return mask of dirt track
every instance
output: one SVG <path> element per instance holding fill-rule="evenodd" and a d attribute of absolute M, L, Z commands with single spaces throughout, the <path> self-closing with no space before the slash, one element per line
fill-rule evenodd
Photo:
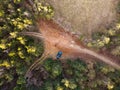
<path fill-rule="evenodd" d="M 39 20 L 38 22 L 38 26 L 40 33 L 31 32 L 27 32 L 26 35 L 30 35 L 43 39 L 44 43 L 44 46 L 45 50 L 43 56 L 46 56 L 47 53 L 47 57 L 57 58 L 56 57 L 56 53 L 57 55 L 58 51 L 62 51 L 63 53 L 62 58 L 60 60 L 64 61 L 65 59 L 72 58 L 72 59 L 79 58 L 83 58 L 83 60 L 88 60 L 88 61 L 92 59 L 93 60 L 98 60 L 103 62 L 117 69 L 120 69 L 120 58 L 111 57 L 109 54 L 109 56 L 105 55 L 102 51 L 102 54 L 90 49 L 81 44 L 77 37 L 76 37 L 70 33 L 69 32 L 65 32 L 65 30 L 53 21 L 51 19 L 50 21 L 46 20 Z M 30 70 L 39 62 L 41 61 L 36 61 L 38 62 L 35 62 L 32 66 Z"/>
<path fill-rule="evenodd" d="M 60 27 L 52 21 L 45 21 L 41 20 L 43 21 L 39 21 L 38 25 L 39 24 L 40 31 L 42 35 L 44 38 L 45 53 L 49 52 L 51 57 L 55 58 L 56 55 L 58 51 L 62 51 L 63 53 L 63 54 L 62 58 L 66 58 L 71 57 L 71 56 L 75 51 L 76 53 L 74 46 L 74 45 L 78 45 L 78 43 L 73 35 L 67 32 L 66 32 Z"/>
<path fill-rule="evenodd" d="M 96 52 L 90 49 L 89 49 L 80 43 L 80 41 L 75 36 L 68 32 L 65 32 L 65 30 L 53 21 L 39 20 L 38 23 L 38 25 L 40 33 L 37 35 L 41 35 L 44 40 L 44 44 L 45 50 L 44 54 L 47 53 L 49 53 L 49 56 L 55 58 L 56 58 L 56 53 L 57 55 L 58 51 L 62 51 L 63 53 L 61 60 L 63 60 L 67 58 L 82 58 L 88 60 L 93 59 L 93 60 L 97 59 L 110 65 L 114 67 L 115 68 L 120 69 L 119 62 L 120 60 L 117 59 L 117 61 L 114 57 L 114 59 L 111 58 Z M 33 34 L 35 33 L 31 33 Z M 34 36 L 36 35 L 32 35 Z"/>

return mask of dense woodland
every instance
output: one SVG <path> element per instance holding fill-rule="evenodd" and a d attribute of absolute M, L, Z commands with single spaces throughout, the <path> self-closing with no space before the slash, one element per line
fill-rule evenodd
<path fill-rule="evenodd" d="M 120 90 L 120 70 L 117 70 L 101 62 L 97 62 L 85 63 L 84 60 L 79 59 L 73 60 L 68 59 L 65 65 L 60 61 L 58 60 L 53 60 L 52 58 L 48 58 L 39 66 L 37 70 L 32 71 L 33 74 L 31 78 L 32 79 L 26 80 L 25 75 L 28 69 L 37 59 L 41 57 L 44 51 L 44 48 L 43 41 L 33 37 L 22 35 L 21 32 L 28 31 L 38 31 L 38 28 L 36 26 L 36 21 L 41 18 L 47 19 L 50 20 L 54 15 L 54 11 L 53 7 L 43 1 L 39 3 L 39 0 L 33 0 L 33 2 L 34 3 L 28 2 L 32 0 L 0 0 L 0 90 Z M 119 4 L 117 9 L 118 15 L 118 22 L 113 25 L 109 28 L 106 29 L 106 32 L 97 32 L 92 34 L 92 40 L 87 43 L 86 45 L 91 48 L 98 49 L 96 50 L 104 49 L 111 53 L 113 55 L 119 58 L 120 56 L 120 19 L 119 15 L 120 11 L 120 6 Z M 80 40 L 82 40 L 83 36 L 81 37 L 80 35 Z"/>

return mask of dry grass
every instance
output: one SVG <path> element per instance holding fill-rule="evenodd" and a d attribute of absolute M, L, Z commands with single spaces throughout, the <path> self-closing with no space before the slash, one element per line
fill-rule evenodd
<path fill-rule="evenodd" d="M 115 10 L 118 0 L 45 0 L 48 2 L 54 7 L 55 11 L 55 20 L 65 28 L 69 30 L 77 32 L 79 34 L 84 34 L 88 36 L 88 33 L 90 36 L 92 32 L 97 31 L 103 31 L 104 29 L 105 28 L 111 25 L 116 19 L 116 10 Z"/>

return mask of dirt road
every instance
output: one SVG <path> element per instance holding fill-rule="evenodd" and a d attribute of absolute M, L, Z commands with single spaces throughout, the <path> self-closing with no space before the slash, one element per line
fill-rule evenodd
<path fill-rule="evenodd" d="M 120 59 L 111 58 L 99 53 L 92 50 L 86 47 L 80 43 L 80 42 L 77 37 L 76 37 L 70 33 L 69 32 L 65 32 L 65 30 L 53 21 L 51 19 L 50 21 L 44 20 L 40 20 L 39 19 L 38 24 L 39 32 L 41 33 L 29 32 L 29 34 L 43 39 L 44 41 L 44 47 L 45 49 L 44 54 L 49 53 L 49 56 L 48 57 L 56 58 L 56 53 L 57 55 L 58 51 L 62 51 L 63 53 L 61 60 L 63 61 L 67 58 L 73 58 L 71 59 L 79 58 L 83 58 L 85 60 L 98 60 L 110 65 L 117 69 L 120 69 Z"/>

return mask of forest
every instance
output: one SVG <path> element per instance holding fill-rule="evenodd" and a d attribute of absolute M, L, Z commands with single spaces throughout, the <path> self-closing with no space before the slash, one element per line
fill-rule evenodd
<path fill-rule="evenodd" d="M 89 38 L 84 35 L 80 35 L 82 34 L 76 36 L 64 30 L 59 23 L 55 22 L 54 18 L 55 14 L 55 10 L 53 6 L 44 0 L 0 0 L 0 90 L 120 90 L 120 3 L 118 3 L 116 8 L 117 16 L 117 20 L 108 27 L 103 31 L 92 32 L 90 40 L 85 40 Z M 55 57 L 59 51 L 63 52 L 61 57 L 59 59 Z M 80 44 L 83 43 L 83 46 Z"/>

